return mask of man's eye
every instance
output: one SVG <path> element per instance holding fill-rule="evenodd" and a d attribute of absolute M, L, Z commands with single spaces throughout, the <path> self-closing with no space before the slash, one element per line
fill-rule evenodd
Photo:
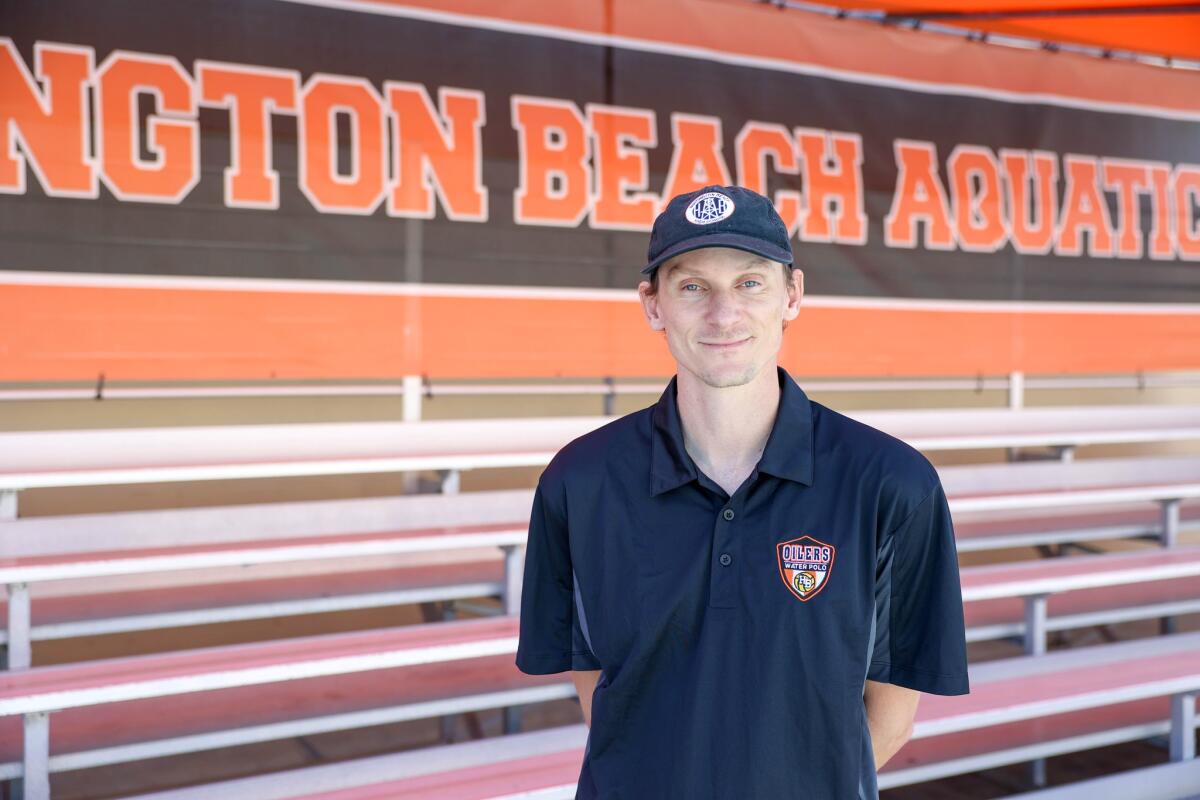
<path fill-rule="evenodd" d="M 744 285 L 761 285 L 759 281 L 752 279 L 748 279 L 748 280 L 744 282 Z"/>
<path fill-rule="evenodd" d="M 689 291 L 694 288 L 698 289 L 702 288 L 697 284 L 693 283 L 690 283 L 683 286 L 684 291 Z"/>

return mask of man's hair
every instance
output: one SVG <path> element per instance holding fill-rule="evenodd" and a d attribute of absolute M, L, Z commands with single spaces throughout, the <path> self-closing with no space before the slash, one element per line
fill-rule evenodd
<path fill-rule="evenodd" d="M 652 296 L 657 295 L 659 274 L 668 268 L 670 261 L 653 270 L 649 277 L 650 287 L 647 291 L 647 295 Z M 794 264 L 783 264 L 780 262 L 775 262 L 783 267 L 785 283 L 789 283 L 792 279 L 792 274 L 795 268 Z"/>

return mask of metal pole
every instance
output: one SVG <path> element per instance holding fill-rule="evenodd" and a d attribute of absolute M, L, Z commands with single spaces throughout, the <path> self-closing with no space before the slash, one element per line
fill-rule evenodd
<path fill-rule="evenodd" d="M 1196 757 L 1195 735 L 1198 722 L 1196 711 L 1197 691 L 1172 695 L 1171 702 L 1170 760 L 1174 762 L 1192 759 Z"/>
<path fill-rule="evenodd" d="M 8 604 L 8 629 L 7 670 L 23 670 L 31 667 L 31 608 L 29 586 L 24 583 L 7 584 Z"/>
<path fill-rule="evenodd" d="M 1177 545 L 1180 523 L 1180 506 L 1181 500 L 1176 498 L 1159 501 L 1161 508 L 1161 524 L 1160 539 L 1163 547 L 1173 547 Z"/>
<path fill-rule="evenodd" d="M 1009 373 L 1008 384 L 1008 407 L 1012 410 L 1021 410 L 1024 406 L 1025 377 L 1023 371 L 1013 371 Z M 1009 447 L 1006 452 L 1007 460 L 1011 462 L 1019 460 L 1020 450 L 1016 447 Z"/>
<path fill-rule="evenodd" d="M 517 615 L 520 610 L 520 603 L 523 581 L 523 571 L 525 552 L 525 545 L 503 545 L 502 549 L 505 557 L 504 595 L 502 599 L 505 614 Z"/>
<path fill-rule="evenodd" d="M 1024 648 L 1025 653 L 1029 655 L 1043 655 L 1047 649 L 1047 594 L 1038 594 L 1025 597 L 1025 615 Z"/>
<path fill-rule="evenodd" d="M 0 491 L 0 522 L 16 520 L 18 517 L 18 492 L 14 489 L 4 489 Z"/>
<path fill-rule="evenodd" d="M 403 401 L 402 420 L 406 422 L 414 422 L 422 419 L 422 405 L 423 383 L 421 376 L 405 375 L 402 380 Z"/>
<path fill-rule="evenodd" d="M 50 800 L 49 774 L 49 712 L 33 712 L 24 715 L 23 787 L 23 800 Z"/>

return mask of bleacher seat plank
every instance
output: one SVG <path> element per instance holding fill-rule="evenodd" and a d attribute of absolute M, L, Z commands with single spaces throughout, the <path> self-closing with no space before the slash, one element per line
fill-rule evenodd
<path fill-rule="evenodd" d="M 189 584 L 185 586 L 70 594 L 33 599 L 32 620 L 38 640 L 161 627 L 171 620 L 173 625 L 189 624 L 175 617 L 198 616 L 198 625 L 210 618 L 221 621 L 282 616 L 289 604 L 313 605 L 318 600 L 329 601 L 327 607 L 341 609 L 370 607 L 380 604 L 372 599 L 410 593 L 457 598 L 487 596 L 498 590 L 504 579 L 504 560 L 498 558 L 392 567 L 387 569 L 328 572 L 285 577 Z M 485 590 L 475 595 L 460 588 L 474 586 Z M 7 613 L 7 601 L 0 600 L 0 616 Z M 243 609 L 243 613 L 229 614 L 228 609 Z M 7 640 L 6 632 L 0 630 L 0 642 Z"/>
<path fill-rule="evenodd" d="M 569 792 L 562 797 L 573 797 L 587 734 L 586 725 L 581 723 L 571 725 L 358 759 L 226 781 L 216 784 L 185 787 L 138 795 L 135 800 L 211 800 L 214 796 L 226 800 L 283 800 L 353 788 L 384 784 L 390 787 L 393 782 L 433 775 L 445 776 L 459 770 L 476 768 L 498 770 L 508 763 L 548 756 L 563 759 L 559 767 L 570 781 Z M 556 776 L 548 776 L 551 784 L 557 783 Z"/>
<path fill-rule="evenodd" d="M 202 735 L 233 729 L 244 730 L 303 720 L 313 720 L 310 730 L 337 730 L 333 716 L 379 710 L 379 717 L 406 718 L 405 714 L 387 714 L 385 710 L 444 700 L 466 699 L 493 693 L 515 692 L 535 687 L 560 686 L 557 696 L 575 696 L 565 675 L 528 676 L 516 669 L 512 654 L 507 654 L 349 674 L 341 674 L 252 686 L 75 708 L 55 713 L 50 732 L 51 753 L 57 758 L 89 752 Z M 20 762 L 22 742 L 21 719 L 3 716 L 0 720 L 0 764 Z M 91 762 L 119 763 L 132 757 L 113 753 L 89 757 Z M 431 716 L 417 712 L 406 717 L 419 718 Z M 250 733 L 242 741 L 254 741 Z"/>
<path fill-rule="evenodd" d="M 1128 798 L 1132 800 L 1200 800 L 1200 758 L 1184 762 L 1175 762 L 1147 767 L 1042 790 L 1012 796 L 1007 800 L 1105 800 L 1109 798 Z"/>
<path fill-rule="evenodd" d="M 1177 691 L 1193 691 L 1200 686 L 1200 632 L 1063 651 L 1036 657 L 1023 657 L 971 665 L 972 694 L 958 697 L 924 696 L 919 706 L 912 740 L 881 770 L 880 788 L 928 779 L 931 770 L 943 765 L 943 774 L 951 774 L 973 750 L 984 753 L 1026 747 L 1014 760 L 1030 759 L 1029 745 L 1053 745 L 1055 741 L 1105 730 L 1135 728 L 1137 736 L 1154 729 L 1168 696 Z M 428 797 L 442 797 L 433 793 L 435 786 L 455 787 L 459 769 L 442 769 L 441 782 L 429 771 L 419 784 Z M 279 783 L 300 786 L 302 770 L 280 776 Z M 236 782 L 203 788 L 234 798 L 243 796 L 225 789 Z M 580 745 L 565 763 L 577 771 L 583 749 Z M 319 790 L 265 797 L 321 797 Z M 371 782 L 364 780 L 337 787 L 338 791 Z M 397 798 L 404 783 L 386 787 Z M 264 775 L 255 786 L 262 789 L 271 785 Z M 547 777 L 541 788 L 554 787 L 558 782 Z M 938 755 L 936 745 L 940 742 L 949 747 Z M 496 763 L 490 767 L 492 775 L 502 768 Z M 416 750 L 395 756 L 411 757 Z M 1116 708 L 1116 715 L 1101 713 Z"/>
<path fill-rule="evenodd" d="M 462 620 L 451 624 L 433 623 L 370 631 L 303 637 L 263 643 L 231 645 L 147 656 L 137 656 L 0 673 L 0 716 L 62 709 L 149 697 L 178 695 L 198 691 L 380 669 L 408 664 L 456 660 L 466 651 L 479 655 L 515 652 L 518 621 L 513 615 L 494 618 Z"/>
<path fill-rule="evenodd" d="M 985 512 L 954 511 L 954 523 L 958 553 L 1010 547 L 1024 547 L 1044 544 L 1144 537 L 1159 539 L 1162 523 L 1160 508 L 1147 503 L 1125 504 L 1107 504 L 1093 508 L 1038 509 L 1031 511 L 1012 510 Z M 1183 529 L 1200 528 L 1200 502 L 1191 501 L 1180 504 L 1180 524 Z"/>

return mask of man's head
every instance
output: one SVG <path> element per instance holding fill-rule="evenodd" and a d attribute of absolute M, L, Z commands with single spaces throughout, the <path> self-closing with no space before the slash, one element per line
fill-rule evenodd
<path fill-rule="evenodd" d="M 775 367 L 786 323 L 797 316 L 803 292 L 803 272 L 794 268 L 788 232 L 768 198 L 740 187 L 711 186 L 673 198 L 654 223 L 646 267 L 642 271 L 650 276 L 637 287 L 651 329 L 663 331 L 679 369 L 694 373 L 704 383 L 715 388 L 748 384 L 766 367 Z"/>
<path fill-rule="evenodd" d="M 673 257 L 659 267 L 657 291 L 652 291 L 650 281 L 642 281 L 638 288 L 646 316 L 653 330 L 664 331 L 672 354 L 681 370 L 687 370 L 713 388 L 742 385 L 753 380 L 764 368 L 776 365 L 785 323 L 798 315 L 803 289 L 803 272 L 743 250 L 723 247 L 705 247 Z"/>

